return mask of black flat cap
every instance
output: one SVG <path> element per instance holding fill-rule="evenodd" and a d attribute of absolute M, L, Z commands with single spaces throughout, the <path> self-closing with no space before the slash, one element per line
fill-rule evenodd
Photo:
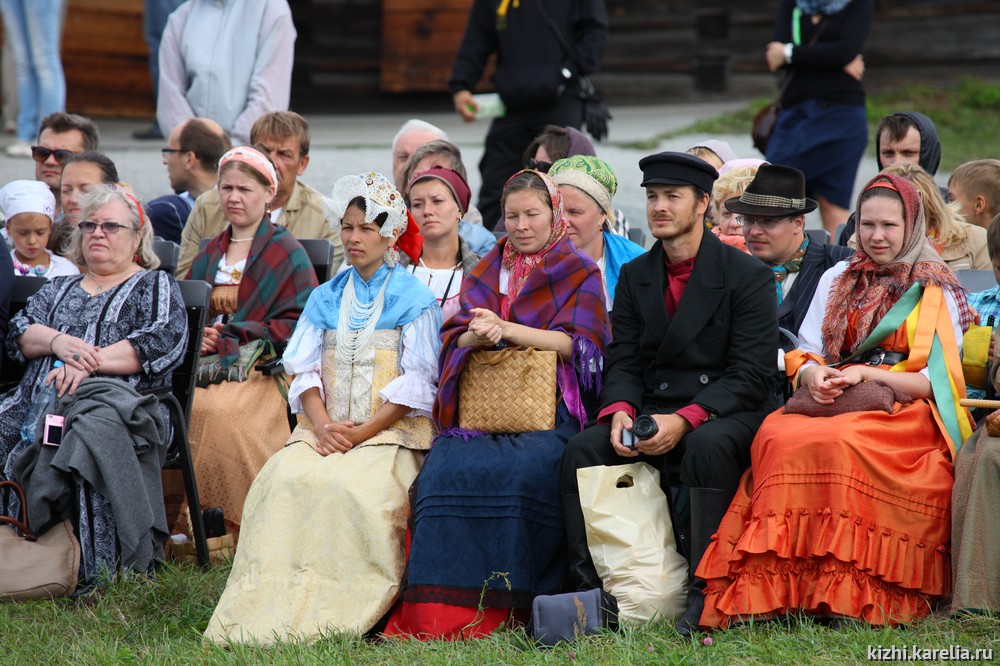
<path fill-rule="evenodd" d="M 642 187 L 653 184 L 672 185 L 691 185 L 697 187 L 706 192 L 711 193 L 715 181 L 718 177 L 718 172 L 713 166 L 696 156 L 680 152 L 663 152 L 642 158 L 638 164 L 643 173 Z"/>

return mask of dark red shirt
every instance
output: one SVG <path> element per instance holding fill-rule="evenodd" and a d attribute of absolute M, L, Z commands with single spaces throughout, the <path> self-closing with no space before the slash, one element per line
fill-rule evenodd
<path fill-rule="evenodd" d="M 694 269 L 696 257 L 672 264 L 665 259 L 665 263 L 667 274 L 667 284 L 664 294 L 664 306 L 669 316 L 673 318 Z M 710 414 L 706 409 L 695 403 L 678 409 L 675 413 L 688 421 L 693 428 L 697 428 L 707 420 Z M 637 407 L 623 401 L 618 401 L 604 408 L 599 414 L 598 423 L 609 423 L 614 413 L 618 411 L 625 411 L 633 420 L 637 414 Z"/>

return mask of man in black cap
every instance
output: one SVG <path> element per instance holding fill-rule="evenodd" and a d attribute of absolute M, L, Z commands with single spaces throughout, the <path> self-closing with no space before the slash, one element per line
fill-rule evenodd
<path fill-rule="evenodd" d="M 849 257 L 854 252 L 849 248 L 812 242 L 805 232 L 805 215 L 817 208 L 817 202 L 805 196 L 805 176 L 799 169 L 780 165 L 762 164 L 755 177 L 740 197 L 731 198 L 723 203 L 727 209 L 736 214 L 746 241 L 748 251 L 771 268 L 775 276 L 778 325 L 796 335 L 808 309 L 821 275 L 836 263 Z"/>
<path fill-rule="evenodd" d="M 660 469 L 663 488 L 669 493 L 668 467 L 680 464 L 680 482 L 690 488 L 691 542 L 687 549 L 692 573 L 696 568 L 722 518 L 749 463 L 750 444 L 761 421 L 775 406 L 771 389 L 777 340 L 773 273 L 749 255 L 724 244 L 705 230 L 704 216 L 717 172 L 711 165 L 692 155 L 667 151 L 641 159 L 649 228 L 657 240 L 649 251 L 622 267 L 616 290 L 613 335 L 597 422 L 568 442 L 562 465 L 562 487 L 571 575 L 580 591 L 601 586 L 588 549 L 576 473 L 579 468 L 644 461 Z M 704 583 L 695 582 L 689 595 L 690 608 L 677 628 L 685 633 L 697 626 L 703 604 Z M 633 421 L 640 415 L 651 416 L 657 432 L 636 441 L 634 450 L 623 445 L 623 430 L 632 435 Z"/>

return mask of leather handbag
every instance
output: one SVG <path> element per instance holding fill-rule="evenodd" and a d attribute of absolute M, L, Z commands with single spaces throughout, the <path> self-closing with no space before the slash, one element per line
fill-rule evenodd
<path fill-rule="evenodd" d="M 0 523 L 17 528 L 24 536 L 20 536 L 8 526 L 0 526 L 0 600 L 21 601 L 61 597 L 71 595 L 76 587 L 79 575 L 80 547 L 69 519 L 57 524 L 37 538 L 28 526 L 27 505 L 23 489 L 14 481 L 0 481 L 0 487 L 9 487 L 19 495 L 22 519 L 0 516 Z"/>
<path fill-rule="evenodd" d="M 780 100 L 787 86 L 783 86 L 776 100 L 764 107 L 755 114 L 752 121 L 751 135 L 754 147 L 762 153 L 766 155 L 767 146 L 774 129 L 776 125 L 780 114 L 781 108 Z M 786 83 L 792 77 L 789 75 L 786 79 Z"/>
<path fill-rule="evenodd" d="M 562 641 L 570 642 L 581 636 L 596 634 L 602 630 L 617 630 L 617 618 L 618 610 L 615 598 L 598 587 L 592 590 L 552 595 L 542 595 L 535 597 L 532 603 L 532 633 L 537 643 L 546 646 L 553 646 Z"/>
<path fill-rule="evenodd" d="M 490 433 L 520 433 L 554 429 L 555 425 L 556 403 L 556 374 L 558 355 L 555 351 L 511 347 L 497 351 L 475 351 L 471 353 L 459 378 L 459 428 Z"/>

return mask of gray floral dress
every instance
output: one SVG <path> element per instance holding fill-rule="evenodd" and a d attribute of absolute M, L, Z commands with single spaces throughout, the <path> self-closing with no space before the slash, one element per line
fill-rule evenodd
<path fill-rule="evenodd" d="M 169 385 L 173 369 L 181 363 L 187 343 L 187 319 L 179 289 L 172 276 L 162 271 L 142 271 L 116 287 L 95 295 L 89 294 L 79 286 L 83 276 L 60 277 L 51 280 L 30 299 L 25 309 L 11 320 L 6 341 L 7 354 L 22 363 L 26 361 L 17 341 L 31 324 L 41 324 L 101 347 L 106 347 L 127 338 L 137 353 L 142 368 L 138 373 L 118 377 L 139 391 Z M 110 504 L 86 483 L 79 486 L 77 532 L 81 545 L 81 582 L 94 582 L 102 572 L 111 573 L 117 569 L 117 538 Z M 0 396 L 0 478 L 6 479 L 14 459 L 28 445 L 20 439 L 21 425 L 45 377 L 56 359 L 53 355 L 29 360 L 22 380 L 17 387 Z M 18 511 L 17 500 L 12 497 L 8 499 L 7 511 Z"/>

